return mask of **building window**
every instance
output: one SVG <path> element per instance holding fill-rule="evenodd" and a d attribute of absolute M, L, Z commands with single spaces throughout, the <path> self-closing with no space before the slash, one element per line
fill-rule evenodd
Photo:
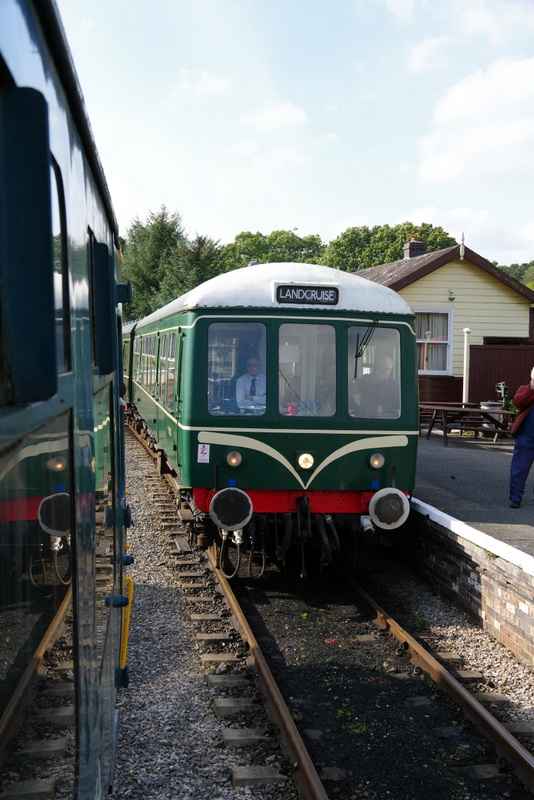
<path fill-rule="evenodd" d="M 420 374 L 450 374 L 449 364 L 450 360 L 450 341 L 452 333 L 451 312 L 424 310 L 416 310 L 416 333 L 418 356 L 418 369 Z"/>

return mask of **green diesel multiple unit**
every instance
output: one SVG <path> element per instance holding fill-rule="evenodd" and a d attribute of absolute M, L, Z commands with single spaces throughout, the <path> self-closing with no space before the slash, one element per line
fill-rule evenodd
<path fill-rule="evenodd" d="M 16 686 L 22 675 L 30 676 L 34 652 L 54 613 L 72 601 L 74 740 L 64 755 L 66 774 L 74 775 L 76 800 L 101 800 L 109 795 L 117 717 L 115 705 L 117 689 L 127 681 L 121 650 L 125 531 L 130 515 L 124 503 L 124 417 L 121 402 L 120 302 L 128 298 L 128 288 L 120 285 L 119 232 L 75 72 L 55 4 L 47 0 L 1 0 L 0 11 L 0 625 L 5 633 L 0 674 L 0 750 L 4 755 L 4 733 L 11 728 Z M 97 560 L 105 561 L 107 581 L 105 598 Z"/>
<path fill-rule="evenodd" d="M 316 541 L 325 564 L 342 541 L 375 526 L 391 529 L 403 524 L 409 512 L 408 495 L 414 484 L 418 433 L 417 370 L 413 312 L 397 293 L 355 275 L 314 264 L 275 263 L 254 265 L 215 277 L 140 321 L 123 326 L 123 358 L 127 375 L 130 412 L 159 449 L 160 461 L 175 472 L 180 483 L 180 504 L 198 520 L 208 516 L 226 540 L 228 531 L 236 543 L 261 528 L 263 539 L 280 557 L 291 542 Z M 283 519 L 281 542 L 277 540 L 277 524 Z"/>

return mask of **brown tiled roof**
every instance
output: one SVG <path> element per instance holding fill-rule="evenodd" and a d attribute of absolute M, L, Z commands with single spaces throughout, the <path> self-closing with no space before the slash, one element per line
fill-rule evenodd
<path fill-rule="evenodd" d="M 400 260 L 358 271 L 357 275 L 399 291 L 446 264 L 460 258 L 460 251 L 461 245 L 454 246 L 410 258 L 404 258 Z M 534 292 L 493 264 L 467 247 L 464 247 L 464 259 L 469 261 L 526 298 L 534 304 Z"/>

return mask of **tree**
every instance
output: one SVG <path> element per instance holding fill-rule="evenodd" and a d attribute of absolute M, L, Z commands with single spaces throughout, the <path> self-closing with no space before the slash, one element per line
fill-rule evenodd
<path fill-rule="evenodd" d="M 175 260 L 186 239 L 179 214 L 170 214 L 164 205 L 158 213 L 149 212 L 147 221 L 144 225 L 137 217 L 127 233 L 123 255 L 125 264 L 123 270 L 124 281 L 130 281 L 132 285 L 132 301 L 124 306 L 125 319 L 136 319 L 146 315 L 158 307 L 158 296 L 163 278 Z"/>
<path fill-rule="evenodd" d="M 534 261 L 531 262 L 520 264 L 515 263 L 509 266 L 500 266 L 499 268 L 517 280 L 526 284 L 534 280 Z"/>
<path fill-rule="evenodd" d="M 523 273 L 521 281 L 530 288 L 532 288 L 532 284 L 534 281 L 534 262 L 529 263 L 531 264 L 524 265 L 526 268 Z"/>
<path fill-rule="evenodd" d="M 274 231 L 267 235 L 260 233 L 242 232 L 236 236 L 234 242 L 224 246 L 221 255 L 224 272 L 245 266 L 251 261 L 257 261 L 258 263 L 287 262 L 322 263 L 322 257 L 325 247 L 319 236 L 314 234 L 303 237 L 298 236 L 293 230 Z"/>
<path fill-rule="evenodd" d="M 184 240 L 170 262 L 160 285 L 160 289 L 156 296 L 158 308 L 192 289 L 198 285 L 220 273 L 221 269 L 220 262 L 220 255 L 221 249 L 218 243 L 204 236 L 197 235 L 192 242 Z"/>
<path fill-rule="evenodd" d="M 365 226 L 350 228 L 341 234 L 328 245 L 324 254 L 325 263 L 330 266 L 350 272 L 354 272 L 381 264 L 389 263 L 403 258 L 403 245 L 413 237 L 421 239 L 427 245 L 427 252 L 431 252 L 458 244 L 456 240 L 448 235 L 441 227 L 434 227 L 428 223 L 417 226 L 409 221 L 392 227 L 388 225 L 369 227 Z"/>

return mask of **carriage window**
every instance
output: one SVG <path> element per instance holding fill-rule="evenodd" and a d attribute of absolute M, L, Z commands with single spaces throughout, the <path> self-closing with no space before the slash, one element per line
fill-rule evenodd
<path fill-rule="evenodd" d="M 155 336 L 151 336 L 148 341 L 146 371 L 146 386 L 149 392 L 153 393 L 155 392 L 156 372 L 156 352 L 157 340 Z"/>
<path fill-rule="evenodd" d="M 69 319 L 68 285 L 66 263 L 66 229 L 63 188 L 59 168 L 53 160 L 51 167 L 52 231 L 53 244 L 55 324 L 56 332 L 56 358 L 58 371 L 63 372 L 68 368 L 70 360 Z"/>
<path fill-rule="evenodd" d="M 279 409 L 282 414 L 287 415 L 330 417 L 336 413 L 336 340 L 334 327 L 326 324 L 299 324 L 282 324 L 279 333 Z"/>
<path fill-rule="evenodd" d="M 208 333 L 208 412 L 213 415 L 237 415 L 241 414 L 264 415 L 266 408 L 266 332 L 265 325 L 258 323 L 223 322 L 210 325 Z"/>
<path fill-rule="evenodd" d="M 158 382 L 160 398 L 165 397 L 165 383 L 167 364 L 167 342 L 168 338 L 167 334 L 164 334 L 161 340 L 159 365 Z"/>
<path fill-rule="evenodd" d="M 176 333 L 171 333 L 169 341 L 169 350 L 167 362 L 166 402 L 166 405 L 169 410 L 173 411 L 175 376 L 175 361 L 176 339 Z"/>
<path fill-rule="evenodd" d="M 139 383 L 141 382 L 142 366 L 142 340 L 140 337 L 136 337 L 134 341 L 134 379 Z"/>
<path fill-rule="evenodd" d="M 348 332 L 348 402 L 350 415 L 357 418 L 399 418 L 401 409 L 400 376 L 400 340 L 399 331 L 392 329 L 379 329 L 373 326 L 351 326 Z"/>

